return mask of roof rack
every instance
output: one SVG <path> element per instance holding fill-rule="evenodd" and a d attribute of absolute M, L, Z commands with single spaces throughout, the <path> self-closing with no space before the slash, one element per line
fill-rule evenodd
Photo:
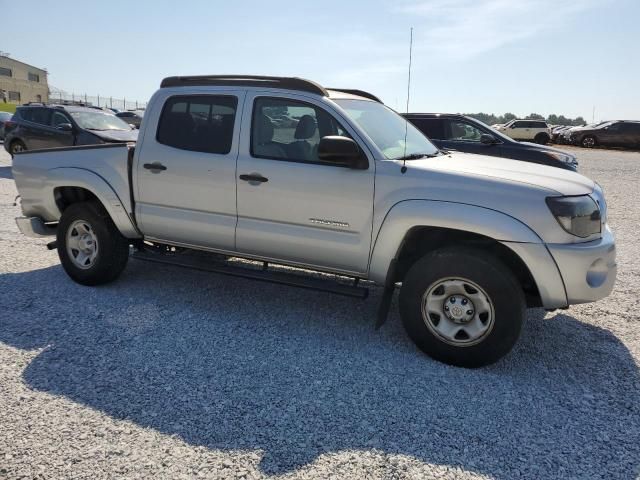
<path fill-rule="evenodd" d="M 368 92 L 361 90 L 355 89 L 351 89 L 337 88 L 329 87 L 328 90 L 331 90 L 350 94 L 354 95 L 359 96 L 373 100 L 379 103 L 384 103 L 379 98 L 372 94 Z"/>
<path fill-rule="evenodd" d="M 303 91 L 324 96 L 328 96 L 328 92 L 320 85 L 312 81 L 296 77 L 278 77 L 247 75 L 205 75 L 201 76 L 176 76 L 164 78 L 161 83 L 160 88 L 180 86 L 227 86 L 231 85 L 244 86 L 252 86 L 287 89 Z"/>

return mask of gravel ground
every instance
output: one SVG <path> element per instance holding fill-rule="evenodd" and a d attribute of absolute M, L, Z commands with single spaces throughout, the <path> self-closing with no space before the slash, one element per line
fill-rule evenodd
<path fill-rule="evenodd" d="M 366 301 L 152 264 L 132 260 L 118 283 L 93 289 L 74 284 L 61 270 L 56 253 L 45 250 L 45 241 L 21 237 L 12 219 L 20 213 L 12 204 L 16 191 L 5 152 L 0 153 L 0 478 L 348 478 L 543 479 L 558 478 L 639 478 L 640 461 L 640 324 L 640 252 L 636 226 L 640 223 L 640 153 L 577 150 L 582 171 L 604 185 L 610 207 L 610 219 L 618 238 L 619 278 L 614 292 L 607 300 L 554 313 L 531 310 L 521 338 L 513 353 L 492 367 L 472 371 L 442 365 L 419 353 L 403 332 L 395 304 L 388 322 L 378 333 L 372 328 L 381 291 L 375 289 Z"/>

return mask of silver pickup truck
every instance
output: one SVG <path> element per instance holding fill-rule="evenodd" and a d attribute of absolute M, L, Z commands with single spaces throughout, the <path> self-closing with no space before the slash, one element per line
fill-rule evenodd
<path fill-rule="evenodd" d="M 511 350 L 519 335 L 526 307 L 565 308 L 572 304 L 596 301 L 611 293 L 616 275 L 615 246 L 602 189 L 591 180 L 573 172 L 507 159 L 441 151 L 404 119 L 371 94 L 359 90 L 327 89 L 313 82 L 296 78 L 245 76 L 166 77 L 149 103 L 136 145 L 105 145 L 24 152 L 14 157 L 13 170 L 24 216 L 16 220 L 21 231 L 28 236 L 57 235 L 49 248 L 57 248 L 62 265 L 72 279 L 87 286 L 110 282 L 120 275 L 132 253 L 176 258 L 176 252 L 198 252 L 190 261 L 195 268 L 210 264 L 206 257 L 216 254 L 275 264 L 334 274 L 310 276 L 353 279 L 354 285 L 338 284 L 336 292 L 361 288 L 360 279 L 383 286 L 377 324 L 383 323 L 395 288 L 400 285 L 399 310 L 408 334 L 427 355 L 454 365 L 473 367 L 493 363 Z M 253 268 L 247 276 L 266 280 L 268 272 Z M 282 267 L 273 279 L 295 285 L 298 280 L 284 280 Z"/>

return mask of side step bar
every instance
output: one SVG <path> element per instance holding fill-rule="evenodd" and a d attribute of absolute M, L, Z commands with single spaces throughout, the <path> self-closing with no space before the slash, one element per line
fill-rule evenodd
<path fill-rule="evenodd" d="M 249 267 L 234 266 L 224 262 L 210 261 L 205 255 L 191 256 L 187 254 L 173 255 L 168 255 L 140 250 L 133 253 L 132 258 L 147 261 L 233 276 L 321 291 L 363 299 L 368 297 L 368 288 L 357 286 L 357 282 L 351 285 L 342 284 L 335 281 L 317 278 L 291 273 L 271 270 L 267 268 L 257 269 Z"/>

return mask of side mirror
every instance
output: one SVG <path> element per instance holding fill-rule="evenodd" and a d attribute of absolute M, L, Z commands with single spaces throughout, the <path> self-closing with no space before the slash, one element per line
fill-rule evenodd
<path fill-rule="evenodd" d="M 133 131 L 134 130 L 137 128 L 136 125 L 130 123 L 129 125 Z"/>
<path fill-rule="evenodd" d="M 511 129 L 515 129 L 516 128 L 516 124 L 514 124 L 510 126 Z"/>
<path fill-rule="evenodd" d="M 73 127 L 71 123 L 62 123 L 57 125 L 57 129 L 61 131 L 67 132 L 71 132 L 73 129 Z"/>
<path fill-rule="evenodd" d="M 364 170 L 368 168 L 368 162 L 355 141 L 349 138 L 341 136 L 326 136 L 320 139 L 318 147 L 318 155 L 319 159 L 325 161 L 345 166 L 352 169 L 359 169 Z"/>
<path fill-rule="evenodd" d="M 484 145 L 493 145 L 497 143 L 496 139 L 493 135 L 484 133 L 486 134 L 481 134 L 480 139 L 480 143 Z"/>

